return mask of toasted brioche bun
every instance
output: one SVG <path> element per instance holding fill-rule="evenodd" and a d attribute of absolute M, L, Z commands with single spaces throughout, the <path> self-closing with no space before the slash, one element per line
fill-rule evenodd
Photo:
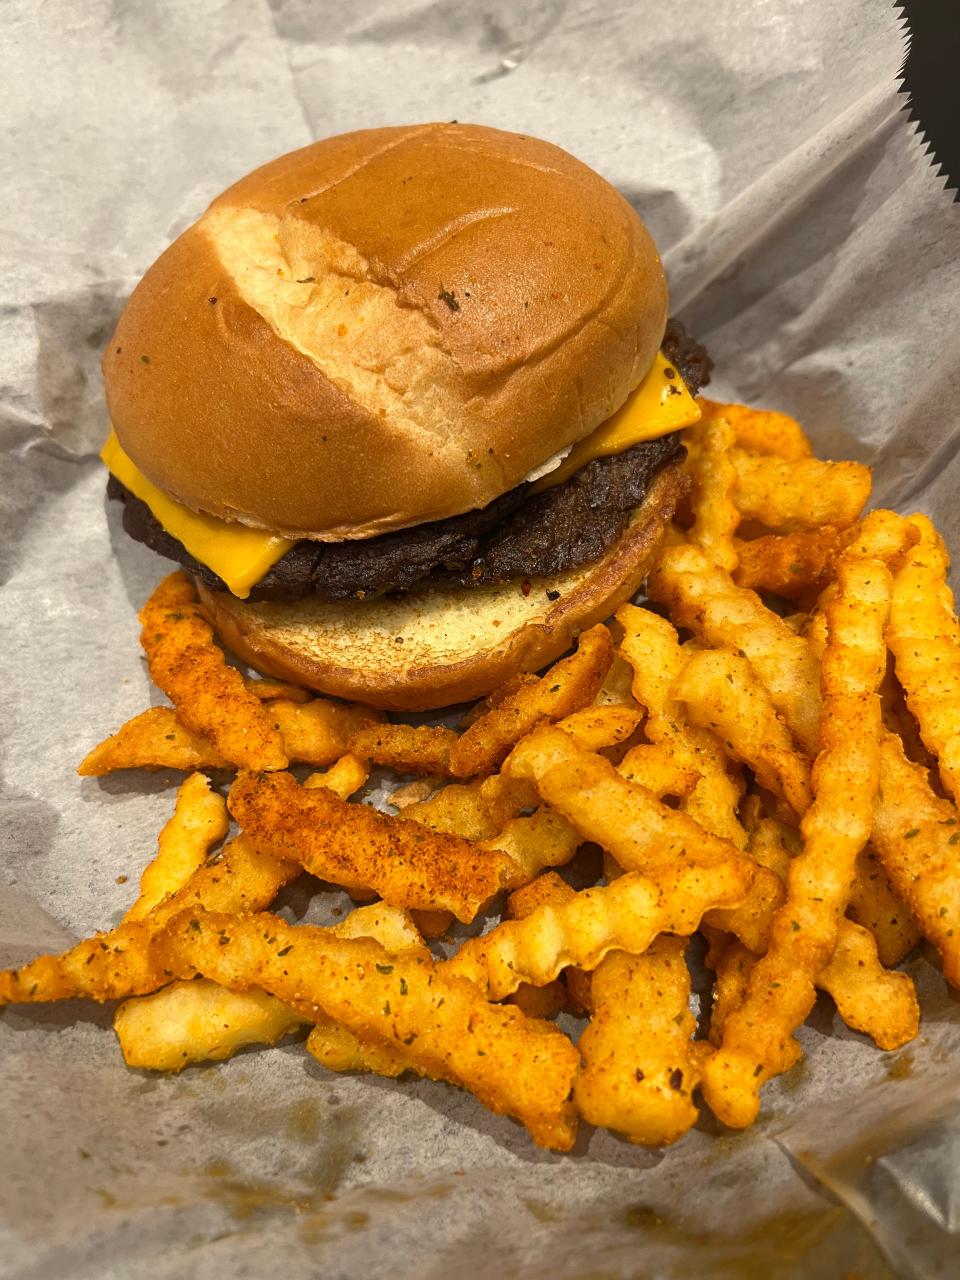
<path fill-rule="evenodd" d="M 646 497 L 619 538 L 601 561 L 554 577 L 530 579 L 528 595 L 519 581 L 491 588 L 444 588 L 373 600 L 321 603 L 313 597 L 298 602 L 248 604 L 198 583 L 201 601 L 227 647 L 262 672 L 334 695 L 384 709 L 413 711 L 433 709 L 482 696 L 518 671 L 536 671 L 562 654 L 580 631 L 604 619 L 639 589 L 685 485 L 680 461 L 674 461 L 658 472 Z"/>
<path fill-rule="evenodd" d="M 336 540 L 364 538 L 483 507 L 564 447 L 589 434 L 618 408 L 652 365 L 667 319 L 667 290 L 656 248 L 635 211 L 605 180 L 561 149 L 533 138 L 466 124 L 427 124 L 361 131 L 321 141 L 269 163 L 232 186 L 150 268 L 128 302 L 103 361 L 108 406 L 121 446 L 150 480 L 189 508 L 300 539 Z M 533 665 L 556 651 L 559 641 L 516 638 Z M 577 622 L 554 622 L 552 613 L 536 623 L 538 634 L 568 638 Z M 369 692 L 393 686 L 379 658 L 369 663 Z M 349 605 L 340 611 L 337 634 L 350 634 Z M 488 679 L 463 675 L 463 689 L 473 691 Z M 493 672 L 502 643 L 484 660 Z"/>

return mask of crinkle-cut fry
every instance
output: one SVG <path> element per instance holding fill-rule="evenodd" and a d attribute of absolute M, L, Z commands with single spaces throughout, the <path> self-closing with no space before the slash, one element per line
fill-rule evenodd
<path fill-rule="evenodd" d="M 151 995 L 125 1000 L 114 1014 L 114 1026 L 125 1061 L 128 1067 L 176 1073 L 194 1062 L 223 1060 L 250 1045 L 272 1045 L 310 1020 L 306 1016 L 264 992 L 253 990 L 242 993 L 230 992 L 211 980 L 176 981 Z"/>
<path fill-rule="evenodd" d="M 909 905 L 895 889 L 875 850 L 869 844 L 858 858 L 856 879 L 847 910 L 848 917 L 857 924 L 869 930 L 875 940 L 880 961 L 887 968 L 895 967 L 913 950 L 920 938 L 920 932 Z"/>
<path fill-rule="evenodd" d="M 210 848 L 227 834 L 229 821 L 226 804 L 220 795 L 210 790 L 209 778 L 200 773 L 193 773 L 178 788 L 174 814 L 161 830 L 158 840 L 158 852 L 142 873 L 139 897 L 125 914 L 124 921 L 142 919 L 165 897 L 179 890 L 204 863 Z"/>
<path fill-rule="evenodd" d="M 453 730 L 438 726 L 381 723 L 362 727 L 351 736 L 350 751 L 375 764 L 393 769 L 398 773 L 450 777 L 450 751 L 458 736 Z"/>
<path fill-rule="evenodd" d="M 608 886 L 583 890 L 567 903 L 542 906 L 525 919 L 505 921 L 481 937 L 470 938 L 445 965 L 446 971 L 466 977 L 480 986 L 491 1000 L 499 1000 L 512 993 L 522 981 L 544 986 L 570 965 L 593 970 L 610 951 L 622 950 L 641 955 L 657 935 L 664 932 L 687 936 L 695 931 L 704 912 L 712 907 L 737 905 L 749 892 L 754 870 L 746 860 L 738 857 L 703 866 L 674 862 L 647 874 L 627 873 Z"/>
<path fill-rule="evenodd" d="M 820 705 L 819 664 L 805 638 L 795 635 L 781 618 L 765 607 L 756 593 L 737 586 L 726 572 L 713 565 L 697 547 L 676 546 L 665 549 L 649 581 L 650 597 L 667 606 L 675 623 L 688 628 L 708 645 L 743 655 L 750 663 L 803 750 L 812 757 L 816 749 Z"/>
<path fill-rule="evenodd" d="M 145 994 L 167 984 L 172 975 L 157 967 L 150 945 L 151 938 L 170 918 L 184 910 L 236 913 L 260 911 L 272 902 L 281 888 L 301 873 L 300 864 L 258 853 L 242 835 L 229 842 L 216 862 L 204 864 L 180 890 L 159 902 L 143 920 L 126 922 L 107 932 L 97 934 L 61 954 L 41 956 L 18 970 L 0 971 L 0 1004 L 16 1002 L 33 1003 L 80 997 L 101 1001 Z"/>
<path fill-rule="evenodd" d="M 817 528 L 802 530 L 791 534 L 763 536 L 752 540 L 734 542 L 739 562 L 733 574 L 734 580 L 739 586 L 756 591 L 767 591 L 794 601 L 810 591 L 820 592 L 834 578 L 836 562 L 849 540 L 849 531 L 835 525 L 825 525 Z"/>
<path fill-rule="evenodd" d="M 365 761 L 349 752 L 343 755 L 325 770 L 316 772 L 307 777 L 303 784 L 308 790 L 323 786 L 345 801 L 361 788 L 366 782 L 369 776 L 369 767 Z"/>
<path fill-rule="evenodd" d="M 580 634 L 576 651 L 556 663 L 533 685 L 522 685 L 472 724 L 459 738 L 450 753 L 450 770 L 456 776 L 467 778 L 490 773 L 497 769 L 517 741 L 525 734 L 542 722 L 559 720 L 592 704 L 613 662 L 613 643 L 609 630 L 601 623 Z"/>
<path fill-rule="evenodd" d="M 790 732 L 779 717 L 763 684 L 747 660 L 729 652 L 719 650 L 694 653 L 674 686 L 674 696 L 685 703 L 687 716 L 697 725 L 714 733 L 734 757 L 752 769 L 760 785 L 784 800 L 799 818 L 811 803 L 808 762 L 795 749 Z"/>
<path fill-rule="evenodd" d="M 289 683 L 263 678 L 252 678 L 244 677 L 244 683 L 247 689 L 262 701 L 268 701 L 280 699 L 297 703 L 308 703 L 316 696 L 308 689 Z"/>
<path fill-rule="evenodd" d="M 830 462 L 812 458 L 789 460 L 733 449 L 730 456 L 737 475 L 733 499 L 744 520 L 756 520 L 774 532 L 789 532 L 831 524 L 849 526 L 859 518 L 870 495 L 872 483 L 870 469 L 863 464 L 852 461 Z"/>
<path fill-rule="evenodd" d="M 433 832 L 404 816 L 389 816 L 362 804 L 349 804 L 322 787 L 313 790 L 300 787 L 290 773 L 256 774 L 240 772 L 227 801 L 232 815 L 257 848 L 276 857 L 295 860 L 317 877 L 348 888 L 360 886 L 373 889 L 391 905 L 430 910 L 451 910 L 463 923 L 471 922 L 479 910 L 518 874 L 516 864 L 502 853 L 484 851 L 462 837 Z"/>
<path fill-rule="evenodd" d="M 880 1049 L 890 1051 L 901 1047 L 916 1037 L 919 1029 L 919 1004 L 913 980 L 906 974 L 887 970 L 880 962 L 874 937 L 869 931 L 848 919 L 839 923 L 836 947 L 828 963 L 817 976 L 816 985 L 831 995 L 844 1022 L 852 1029 L 870 1035 Z"/>
<path fill-rule="evenodd" d="M 879 689 L 886 665 L 885 633 L 893 578 L 883 560 L 847 551 L 838 564 L 838 591 L 827 606 L 828 640 L 821 665 L 823 704 L 820 731 L 820 748 L 813 771 L 814 802 L 802 819 L 803 851 L 790 863 L 786 900 L 771 920 L 767 952 L 752 970 L 745 999 L 725 1020 L 721 1049 L 706 1065 L 703 1084 L 705 1098 L 719 1119 L 732 1127 L 745 1127 L 757 1117 L 763 1081 L 794 1066 L 800 1051 L 793 1034 L 809 1014 L 814 1002 L 816 978 L 832 957 L 854 878 L 857 857 L 869 838 L 880 773 L 881 719 Z"/>
<path fill-rule="evenodd" d="M 142 642 L 152 680 L 172 700 L 182 724 L 193 732 L 209 738 L 215 749 L 237 766 L 261 770 L 286 769 L 288 760 L 280 731 L 271 724 L 270 714 L 257 697 L 247 689 L 240 671 L 228 666 L 199 605 L 193 584 L 183 572 L 176 572 L 162 580 L 140 612 Z"/>
<path fill-rule="evenodd" d="M 881 744 L 881 786 L 874 811 L 873 844 L 896 892 L 908 903 L 923 934 L 940 952 L 944 975 L 951 984 L 960 988 L 960 815 L 955 805 L 933 792 L 926 769 L 908 760 L 899 737 L 885 731 Z"/>
<path fill-rule="evenodd" d="M 697 1024 L 689 1008 L 691 982 L 685 958 L 686 939 L 661 935 L 642 956 L 619 951 L 608 954 L 592 974 L 593 1015 L 578 1044 L 585 1063 L 574 1087 L 574 1103 L 580 1115 L 592 1124 L 622 1132 L 632 1143 L 659 1147 L 676 1141 L 696 1122 L 698 1111 L 692 1096 L 700 1080 L 700 1065 L 691 1045 Z"/>
<path fill-rule="evenodd" d="M 625 633 L 619 650 L 634 669 L 633 694 L 647 712 L 645 735 L 651 743 L 669 750 L 678 769 L 695 769 L 698 777 L 693 790 L 683 794 L 681 808 L 704 828 L 743 849 L 746 845 L 746 835 L 735 813 L 743 790 L 732 772 L 720 743 L 713 734 L 685 722 L 682 705 L 672 697 L 672 688 L 691 655 L 680 644 L 676 630 L 669 622 L 648 610 L 625 604 L 615 616 Z"/>
<path fill-rule="evenodd" d="M 666 795 L 684 798 L 690 796 L 699 783 L 701 776 L 691 762 L 686 752 L 678 752 L 670 742 L 664 742 L 656 745 L 641 743 L 630 749 L 617 766 L 618 772 L 629 781 L 644 787 L 660 798 Z"/>
<path fill-rule="evenodd" d="M 492 1111 L 513 1116 L 525 1124 L 537 1145 L 568 1151 L 574 1140 L 577 1122 L 569 1097 L 579 1060 L 578 1051 L 551 1023 L 525 1018 L 516 1007 L 489 1005 L 481 991 L 421 954 L 393 956 L 372 939 L 338 939 L 329 931 L 309 926 L 291 926 L 275 915 L 205 916 L 188 912 L 176 917 L 153 944 L 162 964 L 184 979 L 198 973 L 233 989 L 260 988 L 299 1009 L 321 1011 L 366 1040 L 390 1043 L 403 1053 L 411 1070 L 432 1078 L 448 1080 L 471 1091 Z"/>
<path fill-rule="evenodd" d="M 614 704 L 587 707 L 564 718 L 557 722 L 557 727 L 570 735 L 587 750 L 598 751 L 623 743 L 635 732 L 642 722 L 643 714 L 638 708 Z"/>
<path fill-rule="evenodd" d="M 908 519 L 920 536 L 905 565 L 895 575 L 888 641 L 895 658 L 897 676 L 904 690 L 907 706 L 916 718 L 924 745 L 938 758 L 940 776 L 945 789 L 960 803 L 960 628 L 953 595 L 947 581 L 949 559 L 943 539 L 927 517 L 915 514 Z"/>
<path fill-rule="evenodd" d="M 592 1007 L 589 1000 L 590 975 L 579 969 L 569 966 L 555 979 L 541 988 L 523 982 L 511 998 L 529 1014 L 537 1007 L 535 993 L 546 993 L 550 1002 L 559 1002 L 556 1012 L 569 1004 L 577 1010 L 583 1011 L 585 1007 Z M 547 871 L 507 896 L 506 919 L 522 920 L 544 905 L 558 905 L 568 903 L 576 896 L 575 890 L 555 872 Z M 535 1016 L 554 1016 L 544 1012 Z M 586 995 L 587 1006 L 580 1003 Z"/>
<path fill-rule="evenodd" d="M 724 1026 L 729 1014 L 741 1006 L 746 995 L 749 977 L 758 959 L 757 955 L 745 946 L 736 938 L 720 933 L 719 938 L 726 938 L 726 945 L 721 945 L 718 940 L 714 957 L 715 983 L 709 1021 L 709 1040 L 714 1047 L 721 1046 Z"/>
<path fill-rule="evenodd" d="M 723 416 L 702 418 L 685 432 L 685 443 L 688 450 L 687 469 L 692 478 L 690 501 L 694 522 L 688 533 L 689 541 L 703 550 L 713 562 L 732 573 L 738 564 L 733 537 L 740 522 L 740 514 L 732 499 L 738 476 L 729 455 L 736 442 L 735 427 Z"/>
<path fill-rule="evenodd" d="M 615 656 L 596 698 L 596 706 L 619 705 L 634 706 L 632 691 L 633 669 L 625 659 L 619 655 Z"/>
<path fill-rule="evenodd" d="M 397 1078 L 410 1068 L 407 1056 L 386 1041 L 364 1040 L 346 1026 L 329 1018 L 324 1018 L 315 1024 L 307 1039 L 307 1050 L 325 1068 L 336 1073 L 365 1072 L 388 1078 Z"/>
<path fill-rule="evenodd" d="M 82 776 L 100 776 L 119 769 L 132 768 L 170 768 L 181 769 L 234 768 L 233 764 L 205 737 L 182 726 L 173 707 L 153 707 L 130 720 L 116 733 L 93 748 L 76 770 Z M 321 766 L 329 764 L 347 752 L 350 735 L 362 725 L 372 722 L 380 713 L 358 705 L 335 703 L 319 697 L 303 705 L 279 698 L 262 705 L 272 724 L 280 730 L 290 761 Z"/>
<path fill-rule="evenodd" d="M 701 397 L 699 401 L 704 419 L 723 418 L 733 426 L 737 443 L 741 448 L 755 453 L 778 456 L 787 459 L 800 459 L 812 456 L 812 448 L 803 429 L 795 419 L 780 411 L 759 409 L 743 405 L 717 402 Z"/>
<path fill-rule="evenodd" d="M 513 886 L 530 881 L 546 868 L 563 865 L 571 861 L 582 842 L 581 836 L 575 826 L 549 805 L 542 805 L 532 814 L 511 819 L 496 836 L 478 843 L 479 848 L 506 855 L 519 870 L 509 878 L 508 884 Z"/>

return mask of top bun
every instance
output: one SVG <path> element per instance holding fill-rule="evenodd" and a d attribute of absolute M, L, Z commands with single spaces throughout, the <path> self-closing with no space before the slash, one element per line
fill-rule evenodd
<path fill-rule="evenodd" d="M 587 435 L 618 408 L 651 367 L 665 327 L 668 292 L 655 246 L 635 211 L 604 179 L 560 149 L 542 141 L 489 128 L 451 123 L 365 130 L 321 141 L 270 162 L 229 188 L 150 268 L 130 298 L 103 361 L 108 407 L 122 447 L 150 480 L 192 509 L 297 538 L 332 540 L 363 538 L 485 506 L 557 452 Z"/>

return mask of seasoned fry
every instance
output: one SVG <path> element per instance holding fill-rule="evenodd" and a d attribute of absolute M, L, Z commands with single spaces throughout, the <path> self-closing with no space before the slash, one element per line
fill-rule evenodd
<path fill-rule="evenodd" d="M 945 789 L 960 803 L 960 629 L 953 594 L 948 584 L 949 559 L 942 539 L 927 517 L 915 514 L 908 519 L 920 536 L 907 562 L 895 575 L 888 641 L 895 658 L 897 677 L 903 687 L 908 708 L 916 718 L 924 745 L 938 758 L 940 776 Z"/>
<path fill-rule="evenodd" d="M 681 762 L 680 753 L 674 751 L 669 744 L 650 745 L 641 743 L 629 750 L 617 767 L 619 773 L 629 781 L 644 787 L 659 798 L 666 795 L 687 798 L 694 792 L 701 780 L 701 775 L 689 759 Z"/>
<path fill-rule="evenodd" d="M 913 950 L 920 938 L 920 932 L 909 906 L 894 889 L 889 877 L 873 848 L 869 844 L 858 859 L 856 879 L 846 913 L 851 920 L 870 931 L 874 937 L 880 962 L 887 968 L 895 967 Z"/>
<path fill-rule="evenodd" d="M 620 651 L 634 669 L 633 692 L 638 702 L 647 709 L 646 737 L 671 757 L 675 769 L 681 778 L 693 770 L 698 777 L 692 790 L 681 789 L 683 810 L 706 829 L 741 848 L 746 846 L 746 836 L 735 814 L 742 792 L 738 781 L 730 771 L 720 743 L 711 733 L 686 723 L 682 705 L 673 697 L 672 689 L 690 656 L 680 645 L 676 630 L 670 623 L 649 611 L 625 604 L 615 615 L 625 632 Z M 627 777 L 635 770 L 641 756 L 627 756 L 620 767 Z M 655 779 L 636 779 L 644 785 Z M 677 794 L 669 788 L 663 794 Z"/>
<path fill-rule="evenodd" d="M 795 1064 L 800 1051 L 792 1032 L 807 1018 L 815 999 L 814 982 L 835 951 L 840 923 L 849 900 L 857 858 L 870 835 L 874 802 L 879 784 L 881 720 L 879 690 L 886 663 L 885 632 L 893 578 L 882 560 L 856 554 L 851 548 L 838 563 L 838 592 L 827 606 L 828 640 L 822 663 L 823 710 L 820 729 L 820 747 L 813 773 L 814 802 L 801 821 L 804 849 L 790 864 L 786 900 L 771 920 L 768 950 L 751 972 L 745 999 L 724 1021 L 721 1049 L 704 1065 L 703 1096 L 720 1120 L 732 1127 L 745 1127 L 757 1116 L 761 1083 Z"/>
<path fill-rule="evenodd" d="M 455 731 L 441 727 L 421 726 L 382 723 L 359 728 L 351 737 L 350 750 L 357 755 L 378 765 L 391 768 L 400 773 L 434 776 L 453 776 L 450 772 L 450 751 L 457 738 Z"/>
<path fill-rule="evenodd" d="M 101 1001 L 145 994 L 164 986 L 172 976 L 158 965 L 150 944 L 153 937 L 173 916 L 185 910 L 234 913 L 259 911 L 271 903 L 281 888 L 301 873 L 299 864 L 259 854 L 242 835 L 227 844 L 217 862 L 205 864 L 175 893 L 162 900 L 141 920 L 123 923 L 113 930 L 99 933 L 59 955 L 43 955 L 18 970 L 0 971 L 0 1004 L 16 1002 L 33 1003 L 80 997 Z"/>
<path fill-rule="evenodd" d="M 264 678 L 250 678 L 244 677 L 244 683 L 247 689 L 263 702 L 278 699 L 299 703 L 306 703 L 311 701 L 314 695 L 311 691 L 296 685 Z"/>
<path fill-rule="evenodd" d="M 172 707 L 153 707 L 128 721 L 118 732 L 94 747 L 76 770 L 82 776 L 100 776 L 119 769 L 132 768 L 166 768 L 183 769 L 232 768 L 233 764 L 204 737 L 183 727 Z M 346 753 L 352 732 L 375 720 L 379 714 L 365 707 L 331 702 L 319 697 L 303 705 L 279 698 L 265 704 L 263 708 L 272 725 L 280 731 L 290 761 L 321 766 L 329 764 Z"/>
<path fill-rule="evenodd" d="M 208 738 L 216 750 L 237 766 L 263 770 L 285 769 L 288 761 L 280 731 L 270 723 L 270 715 L 256 696 L 248 691 L 239 672 L 228 666 L 197 601 L 195 589 L 185 574 L 177 571 L 162 581 L 141 611 L 142 641 L 152 679 L 171 699 L 185 728 Z"/>
<path fill-rule="evenodd" d="M 788 460 L 776 457 L 759 455 L 736 449 L 731 452 L 731 460 L 737 474 L 733 500 L 745 520 L 756 520 L 771 530 L 785 533 L 832 524 L 848 527 L 859 518 L 870 495 L 872 483 L 869 467 L 853 461 L 829 462 L 811 458 Z"/>
<path fill-rule="evenodd" d="M 309 1021 L 305 1016 L 264 992 L 253 990 L 236 994 L 209 980 L 176 981 L 152 995 L 127 1000 L 115 1011 L 114 1027 L 127 1066 L 175 1073 L 193 1062 L 224 1060 L 250 1044 L 273 1044 Z"/>
<path fill-rule="evenodd" d="M 332 1072 L 367 1072 L 389 1078 L 396 1078 L 411 1068 L 406 1054 L 387 1042 L 370 1038 L 364 1040 L 346 1026 L 324 1015 L 312 1029 L 307 1040 L 307 1049 L 320 1064 Z"/>
<path fill-rule="evenodd" d="M 588 707 L 565 717 L 557 722 L 557 727 L 567 733 L 587 750 L 597 751 L 617 745 L 631 737 L 643 720 L 643 714 L 639 709 L 623 705 L 610 704 L 603 706 Z"/>
<path fill-rule="evenodd" d="M 940 952 L 945 977 L 952 985 L 960 987 L 960 816 L 955 805 L 933 793 L 926 770 L 907 759 L 899 738 L 886 731 L 881 742 L 881 787 L 874 811 L 873 841 L 882 864 L 898 894 L 908 903 L 923 934 Z"/>
<path fill-rule="evenodd" d="M 523 982 L 508 999 L 517 1004 L 530 1016 L 552 1017 L 570 1003 L 570 984 L 585 981 L 589 989 L 590 976 L 583 971 L 567 968 L 553 981 L 540 987 Z M 546 872 L 508 895 L 505 918 L 519 920 L 524 919 L 545 904 L 564 904 L 575 898 L 575 890 L 554 872 Z"/>
<path fill-rule="evenodd" d="M 481 790 L 482 785 L 479 781 L 467 784 L 451 783 L 441 788 L 426 800 L 406 806 L 401 813 L 404 819 L 413 820 L 436 832 L 459 835 L 466 839 L 477 840 L 492 836 L 500 829 L 500 825 L 490 811 Z"/>
<path fill-rule="evenodd" d="M 515 743 L 538 724 L 548 720 L 559 720 L 592 704 L 613 661 L 613 643 L 608 629 L 600 624 L 581 634 L 576 652 L 558 662 L 535 684 L 524 684 L 472 724 L 460 737 L 450 751 L 450 768 L 453 775 L 465 778 L 492 772 L 502 763 Z"/>
<path fill-rule="evenodd" d="M 695 1123 L 698 1113 L 691 1097 L 700 1080 L 700 1068 L 690 1045 L 697 1025 L 689 1009 L 691 982 L 684 956 L 686 939 L 661 935 L 642 956 L 617 951 L 608 954 L 592 974 L 593 1015 L 578 1044 L 585 1063 L 574 1088 L 574 1103 L 580 1115 L 591 1123 L 624 1133 L 632 1142 L 653 1147 L 675 1141 Z"/>
<path fill-rule="evenodd" d="M 203 864 L 211 847 L 226 835 L 230 825 L 226 804 L 221 796 L 209 790 L 209 781 L 203 774 L 193 773 L 182 783 L 178 791 L 174 815 L 163 828 L 158 839 L 158 853 L 143 872 L 140 884 L 140 896 L 124 915 L 124 921 L 138 920 L 149 913 L 163 898 L 178 891 Z"/>
<path fill-rule="evenodd" d="M 469 923 L 484 904 L 517 875 L 516 865 L 502 853 L 486 852 L 458 836 L 435 833 L 406 817 L 385 815 L 368 806 L 344 802 L 324 788 L 304 789 L 288 773 L 255 775 L 240 772 L 227 801 L 232 814 L 257 849 L 276 857 L 295 860 L 317 877 L 350 888 L 356 886 L 371 887 L 391 905 L 430 910 L 451 910 L 461 922 Z"/>
<path fill-rule="evenodd" d="M 802 459 L 812 456 L 811 446 L 800 424 L 791 417 L 778 411 L 757 409 L 745 405 L 718 403 L 701 396 L 699 402 L 706 420 L 723 417 L 733 426 L 737 443 L 743 449 L 759 454 L 775 455 L 787 459 Z"/>
<path fill-rule="evenodd" d="M 704 912 L 712 907 L 737 905 L 749 892 L 753 870 L 744 858 L 733 858 L 702 867 L 676 862 L 663 865 L 646 875 L 627 873 L 608 886 L 580 891 L 570 902 L 541 906 L 524 920 L 505 921 L 483 936 L 469 939 L 445 965 L 446 971 L 466 977 L 480 986 L 491 1000 L 503 999 L 524 982 L 542 986 L 554 979 L 568 964 L 593 970 L 610 951 L 622 950 L 641 955 L 659 933 L 665 932 L 688 936 L 696 929 Z"/>
<path fill-rule="evenodd" d="M 801 748 L 812 756 L 816 748 L 820 704 L 819 665 L 805 638 L 795 635 L 779 617 L 766 608 L 754 592 L 736 586 L 729 575 L 711 564 L 698 548 L 674 545 L 664 551 L 649 582 L 650 597 L 668 606 L 675 623 L 690 628 L 704 643 L 742 655 L 749 661 Z"/>
<path fill-rule="evenodd" d="M 491 1110 L 514 1116 L 527 1126 L 536 1144 L 567 1151 L 575 1138 L 576 1120 L 569 1097 L 580 1056 L 571 1042 L 548 1022 L 528 1019 L 515 1007 L 490 1005 L 472 984 L 454 979 L 449 969 L 420 954 L 394 956 L 371 939 L 341 939 L 324 930 L 308 926 L 291 926 L 276 916 L 260 914 L 237 918 L 220 914 L 204 917 L 188 911 L 175 918 L 154 945 L 162 964 L 184 979 L 198 973 L 233 989 L 259 988 L 300 1009 L 319 1009 L 364 1039 L 396 1045 L 406 1055 L 410 1068 L 428 1077 L 450 1081 L 470 1090 Z"/>
<path fill-rule="evenodd" d="M 733 572 L 737 565 L 737 555 L 734 545 L 734 534 L 740 521 L 740 514 L 733 502 L 733 494 L 738 479 L 730 454 L 737 438 L 733 425 L 723 416 L 704 417 L 686 431 L 685 441 L 688 451 L 687 467 L 693 482 L 690 500 L 694 523 L 688 532 L 689 541 L 700 548 L 712 561 L 728 572 Z"/>
<path fill-rule="evenodd" d="M 731 1012 L 741 1006 L 746 995 L 749 979 L 758 957 L 735 937 L 721 933 L 714 938 L 718 948 L 713 957 L 716 977 L 709 1023 L 709 1041 L 716 1047 L 721 1046 L 724 1026 Z M 725 944 L 719 939 L 726 939 Z"/>
<path fill-rule="evenodd" d="M 511 884 L 521 883 L 534 879 L 544 868 L 564 865 L 572 859 L 582 841 L 578 830 L 558 812 L 545 804 L 529 816 L 511 819 L 495 837 L 479 842 L 480 848 L 506 855 L 520 871 L 509 879 Z"/>
<path fill-rule="evenodd" d="M 831 958 L 816 979 L 816 985 L 831 995 L 844 1022 L 852 1029 L 868 1034 L 882 1050 L 894 1050 L 914 1039 L 919 1029 L 919 1005 L 913 980 L 906 974 L 887 970 L 880 963 L 875 940 L 870 932 L 849 920 L 839 922 L 836 947 Z"/>
<path fill-rule="evenodd" d="M 369 775 L 369 769 L 366 762 L 347 752 L 324 771 L 319 771 L 309 776 L 303 783 L 304 787 L 311 789 L 324 786 L 345 801 L 365 784 Z"/>
<path fill-rule="evenodd" d="M 760 785 L 784 800 L 798 817 L 805 813 L 811 802 L 809 768 L 806 759 L 795 750 L 790 733 L 779 718 L 766 690 L 746 659 L 724 651 L 705 651 L 692 655 L 674 687 L 674 696 L 685 704 L 688 717 L 696 724 L 719 737 L 733 756 L 753 769 Z"/>
<path fill-rule="evenodd" d="M 819 527 L 784 535 L 772 535 L 734 543 L 739 562 L 733 574 L 734 580 L 739 586 L 756 591 L 768 591 L 793 601 L 810 591 L 819 592 L 833 580 L 836 563 L 849 539 L 849 532 L 836 524 Z"/>

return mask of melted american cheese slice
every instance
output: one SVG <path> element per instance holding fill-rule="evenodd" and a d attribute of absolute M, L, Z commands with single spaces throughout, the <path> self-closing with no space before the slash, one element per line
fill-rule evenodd
<path fill-rule="evenodd" d="M 193 511 L 166 494 L 144 476 L 123 450 L 112 429 L 100 455 L 109 470 L 124 486 L 145 503 L 166 532 L 182 543 L 191 556 L 215 572 L 238 598 L 247 598 L 251 589 L 295 543 L 270 533 Z M 648 375 L 615 414 L 584 439 L 576 443 L 560 464 L 536 482 L 534 492 L 559 484 L 592 459 L 622 452 L 640 442 L 652 440 L 698 421 L 702 413 L 677 372 L 660 353 Z"/>
<path fill-rule="evenodd" d="M 245 599 L 252 588 L 295 543 L 267 532 L 192 511 L 166 494 L 144 476 L 123 450 L 112 429 L 100 456 L 112 474 L 129 490 L 146 504 L 154 516 L 167 532 L 182 543 L 191 556 L 218 574 L 235 596 Z"/>
<path fill-rule="evenodd" d="M 597 457 L 620 453 L 636 444 L 659 438 L 673 431 L 697 422 L 701 416 L 701 411 L 677 371 L 659 352 L 650 372 L 629 396 L 620 409 L 583 440 L 576 443 L 560 465 L 536 482 L 534 492 L 562 483 L 589 461 Z"/>

